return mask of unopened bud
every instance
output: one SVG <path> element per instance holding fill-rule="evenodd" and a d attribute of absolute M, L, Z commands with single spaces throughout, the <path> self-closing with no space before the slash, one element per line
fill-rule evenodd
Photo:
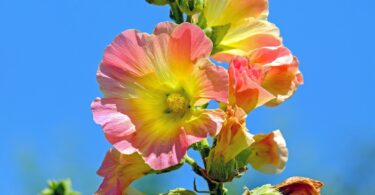
<path fill-rule="evenodd" d="M 146 0 L 148 3 L 156 5 L 164 5 L 168 4 L 168 0 Z"/>
<path fill-rule="evenodd" d="M 181 11 L 191 16 L 191 15 L 199 13 L 203 11 L 204 5 L 204 0 L 176 0 L 177 3 Z"/>

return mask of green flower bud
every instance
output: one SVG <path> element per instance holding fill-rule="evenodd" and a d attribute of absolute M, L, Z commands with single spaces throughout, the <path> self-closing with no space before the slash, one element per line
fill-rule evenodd
<path fill-rule="evenodd" d="M 235 178 L 241 177 L 247 170 L 246 164 L 247 164 L 245 159 L 248 155 L 248 151 L 244 151 L 239 154 L 235 159 L 230 160 L 227 162 L 224 161 L 224 158 L 220 157 L 215 157 L 211 152 L 207 159 L 207 172 L 209 177 L 213 180 L 219 182 L 229 182 L 233 180 Z"/>
<path fill-rule="evenodd" d="M 156 5 L 164 5 L 168 4 L 168 0 L 146 0 L 148 3 Z"/>
<path fill-rule="evenodd" d="M 176 2 L 178 5 L 181 11 L 185 13 L 190 16 L 194 14 L 196 14 L 202 12 L 204 7 L 204 0 L 176 0 Z"/>

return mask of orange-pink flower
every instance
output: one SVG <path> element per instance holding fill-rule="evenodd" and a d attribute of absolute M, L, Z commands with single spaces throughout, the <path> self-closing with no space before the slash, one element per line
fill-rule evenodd
<path fill-rule="evenodd" d="M 235 158 L 238 154 L 249 147 L 254 141 L 253 137 L 247 130 L 245 121 L 247 116 L 245 112 L 240 108 L 232 107 L 228 107 L 226 113 L 227 113 L 227 117 L 225 121 L 221 130 L 216 139 L 216 144 L 210 153 L 213 159 L 217 160 L 222 159 L 226 163 L 231 160 Z"/>
<path fill-rule="evenodd" d="M 298 61 L 285 46 L 279 46 L 277 47 L 265 47 L 254 50 L 250 56 L 246 57 L 237 57 L 233 59 L 229 67 L 230 86 L 229 89 L 229 103 L 238 105 L 246 111 L 248 112 L 257 107 L 266 104 L 269 106 L 276 106 L 292 96 L 299 85 L 303 83 L 303 78 L 298 68 Z"/>
<path fill-rule="evenodd" d="M 103 162 L 100 168 L 97 173 L 104 178 L 102 183 L 96 193 L 98 195 L 120 195 L 127 194 L 128 186 L 134 181 L 138 179 L 151 172 L 152 170 L 144 161 L 138 153 L 134 153 L 130 155 L 125 155 L 121 153 L 115 149 L 110 149 L 107 153 Z"/>
<path fill-rule="evenodd" d="M 216 66 L 208 60 L 212 49 L 212 44 L 199 27 L 186 23 L 177 26 L 172 23 L 160 23 L 152 35 L 132 30 L 128 30 L 120 34 L 107 48 L 97 74 L 97 78 L 105 98 L 98 98 L 91 104 L 95 122 L 102 125 L 105 135 L 111 144 L 123 154 L 131 154 L 135 152 L 139 152 L 152 169 L 159 170 L 178 164 L 185 154 L 190 145 L 206 138 L 208 134 L 213 136 L 217 134 L 222 125 L 224 114 L 222 110 L 209 110 L 201 107 L 211 100 L 227 102 L 228 90 L 228 75 L 224 68 Z"/>

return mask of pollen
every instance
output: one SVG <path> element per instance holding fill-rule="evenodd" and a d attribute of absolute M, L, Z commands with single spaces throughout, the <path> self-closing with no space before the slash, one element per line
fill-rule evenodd
<path fill-rule="evenodd" d="M 168 95 L 167 96 L 166 100 L 167 108 L 167 112 L 170 113 L 179 114 L 177 115 L 183 116 L 188 110 L 189 106 L 189 102 L 186 96 L 183 95 L 179 93 L 173 93 Z"/>

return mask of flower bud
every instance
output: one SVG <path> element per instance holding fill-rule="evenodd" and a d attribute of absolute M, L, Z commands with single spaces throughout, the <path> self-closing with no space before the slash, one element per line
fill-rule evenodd
<path fill-rule="evenodd" d="M 181 11 L 191 16 L 191 15 L 199 13 L 203 10 L 204 6 L 204 0 L 176 0 L 177 3 Z"/>
<path fill-rule="evenodd" d="M 164 5 L 168 4 L 168 0 L 146 0 L 148 3 L 156 5 Z"/>

